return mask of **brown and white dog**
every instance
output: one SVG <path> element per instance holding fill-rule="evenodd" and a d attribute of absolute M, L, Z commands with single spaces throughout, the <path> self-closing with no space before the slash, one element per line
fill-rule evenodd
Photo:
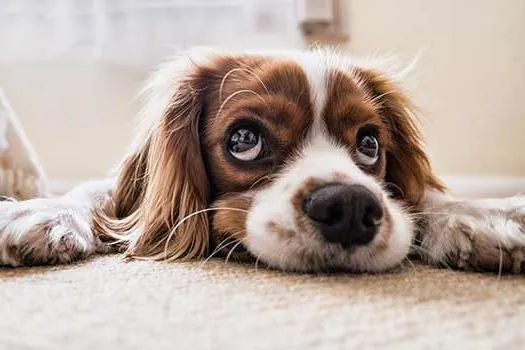
<path fill-rule="evenodd" d="M 198 48 L 169 61 L 155 74 L 145 89 L 145 105 L 140 115 L 140 131 L 115 179 L 85 183 L 62 197 L 0 203 L 0 264 L 12 266 L 67 263 L 98 253 L 123 251 L 127 257 L 161 260 L 187 260 L 219 255 L 259 261 L 271 267 L 294 271 L 328 271 L 381 272 L 399 265 L 412 250 L 419 253 L 426 262 L 464 268 L 520 272 L 525 255 L 525 197 L 491 200 L 467 201 L 450 198 L 432 171 L 414 121 L 415 110 L 397 82 L 385 71 L 357 63 L 349 57 L 327 50 L 262 53 L 227 53 Z"/>

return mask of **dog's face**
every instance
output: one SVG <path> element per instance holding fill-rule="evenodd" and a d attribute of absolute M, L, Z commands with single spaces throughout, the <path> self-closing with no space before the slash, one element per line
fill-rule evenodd
<path fill-rule="evenodd" d="M 185 59 L 181 70 L 180 61 L 160 73 L 152 86 L 153 95 L 145 111 L 159 116 L 154 118 L 122 173 L 116 196 L 118 217 L 132 217 L 143 232 L 133 239 L 134 254 L 171 258 L 202 255 L 204 251 L 237 257 L 248 257 L 280 269 L 302 271 L 330 270 L 381 271 L 397 265 L 408 253 L 414 230 L 407 208 L 417 205 L 426 187 L 439 188 L 419 143 L 419 137 L 411 119 L 410 105 L 397 86 L 380 73 L 353 65 L 349 59 L 324 52 L 292 52 L 277 54 L 208 54 Z M 159 85 L 164 85 L 164 92 L 158 93 Z"/>

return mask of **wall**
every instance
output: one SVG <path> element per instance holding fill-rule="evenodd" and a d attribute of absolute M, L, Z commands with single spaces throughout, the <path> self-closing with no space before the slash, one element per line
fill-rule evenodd
<path fill-rule="evenodd" d="M 64 58 L 50 61 L 24 62 L 0 65 L 0 82 L 19 117 L 50 178 L 62 181 L 77 181 L 104 176 L 117 162 L 123 154 L 132 135 L 133 119 L 136 108 L 133 102 L 133 98 L 145 76 L 145 72 L 119 66 Z"/>
<path fill-rule="evenodd" d="M 519 0 L 441 0 L 437 1 L 401 0 L 350 0 L 346 10 L 350 35 L 350 49 L 357 55 L 368 55 L 372 53 L 396 53 L 409 59 L 423 50 L 414 81 L 410 82 L 412 96 L 424 112 L 422 119 L 423 127 L 435 168 L 439 173 L 456 174 L 492 174 L 525 175 L 525 52 L 525 1 Z"/>
<path fill-rule="evenodd" d="M 345 3 L 351 42 L 350 49 L 360 56 L 372 53 L 396 52 L 409 59 L 424 49 L 418 69 L 416 88 L 411 91 L 413 96 L 424 112 L 422 119 L 430 153 L 438 172 L 444 174 L 496 174 L 525 175 L 525 4 L 524 0 L 460 0 L 421 1 L 417 0 L 352 0 Z M 130 138 L 135 107 L 131 101 L 146 72 L 120 66 L 63 59 L 46 61 L 0 64 L 0 82 L 14 106 L 48 173 L 53 179 L 80 180 L 102 176 L 121 156 Z"/>

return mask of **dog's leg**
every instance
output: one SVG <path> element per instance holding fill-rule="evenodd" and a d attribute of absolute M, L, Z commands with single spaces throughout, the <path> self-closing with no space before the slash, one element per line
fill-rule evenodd
<path fill-rule="evenodd" d="M 417 241 L 419 248 L 415 247 L 426 261 L 430 263 L 466 269 L 487 270 L 499 272 L 508 271 L 519 273 L 525 271 L 525 196 L 520 196 L 498 199 L 468 200 L 458 200 L 443 194 L 433 193 L 427 193 L 421 212 L 417 215 L 420 220 L 420 230 Z"/>
<path fill-rule="evenodd" d="M 16 266 L 67 263 L 87 257 L 96 253 L 107 253 L 111 249 L 94 236 L 91 227 L 91 214 L 93 207 L 107 199 L 114 186 L 113 180 L 91 181 L 80 185 L 62 197 L 35 199 L 18 202 L 0 202 L 0 265 Z"/>

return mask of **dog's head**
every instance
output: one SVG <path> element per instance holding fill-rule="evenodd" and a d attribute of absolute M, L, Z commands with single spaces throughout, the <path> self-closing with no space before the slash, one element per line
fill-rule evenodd
<path fill-rule="evenodd" d="M 167 63 L 156 74 L 146 89 L 147 102 L 141 117 L 144 125 L 130 156 L 124 162 L 113 198 L 114 206 L 101 222 L 102 232 L 129 242 L 128 255 L 161 259 L 183 259 L 200 257 L 213 253 L 252 258 L 281 269 L 302 271 L 336 269 L 359 271 L 381 271 L 397 265 L 407 254 L 414 233 L 408 209 L 418 204 L 427 188 L 442 189 L 433 175 L 414 124 L 411 105 L 398 86 L 379 71 L 355 65 L 349 58 L 326 51 L 238 54 L 196 50 Z"/>

